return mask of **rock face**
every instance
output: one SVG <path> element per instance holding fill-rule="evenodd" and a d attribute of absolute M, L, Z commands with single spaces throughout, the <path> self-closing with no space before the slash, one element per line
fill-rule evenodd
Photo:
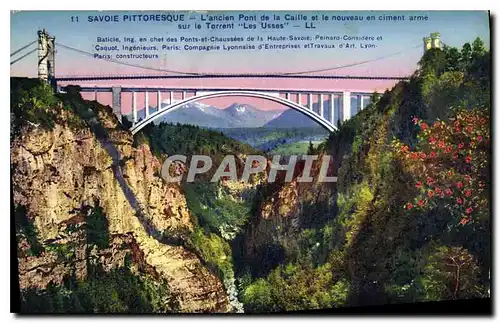
<path fill-rule="evenodd" d="M 298 178 L 303 174 L 303 163 L 297 162 L 293 178 L 290 182 L 284 181 L 285 172 L 279 173 L 275 182 L 267 187 L 260 202 L 256 213 L 247 226 L 243 241 L 243 251 L 245 259 L 253 259 L 255 264 L 255 260 L 261 258 L 263 250 L 269 250 L 271 246 L 276 246 L 275 255 L 268 255 L 274 260 L 281 258 L 280 253 L 292 248 L 297 242 L 298 236 L 302 229 L 312 226 L 315 222 L 322 221 L 319 217 L 325 218 L 325 214 L 318 214 L 315 209 L 318 205 L 322 208 L 327 210 L 332 208 L 334 203 L 335 183 L 322 182 L 318 181 L 321 166 L 320 162 L 314 162 L 309 175 L 313 178 L 312 182 L 299 182 Z M 334 176 L 335 170 L 330 160 L 327 176 Z M 259 265 L 266 266 L 262 261 Z M 321 160 L 322 154 L 317 160 Z"/>
<path fill-rule="evenodd" d="M 228 302 L 225 290 L 220 280 L 204 266 L 198 256 L 182 245 L 165 242 L 167 237 L 181 239 L 193 229 L 193 223 L 183 195 L 177 184 L 166 184 L 160 177 L 161 166 L 145 143 L 135 149 L 131 133 L 121 128 L 113 114 L 104 107 L 99 107 L 89 127 L 71 127 L 63 120 L 72 113 L 63 110 L 61 119 L 49 130 L 31 125 L 24 126 L 11 143 L 11 153 L 13 196 L 15 206 L 25 208 L 27 217 L 36 230 L 38 240 L 43 245 L 54 242 L 79 241 L 80 237 L 64 233 L 68 222 L 83 223 L 86 216 L 82 209 L 99 205 L 106 216 L 110 241 L 109 248 L 99 251 L 95 256 L 105 268 L 123 265 L 125 254 L 132 254 L 135 261 L 151 272 L 167 280 L 170 290 L 177 295 L 181 312 L 226 312 Z M 60 260 L 55 252 L 46 249 L 39 257 L 25 254 L 28 242 L 18 238 L 19 260 L 19 279 L 21 288 L 45 288 L 49 282 L 61 283 L 65 275 L 73 272 L 80 280 L 86 276 L 85 258 L 89 253 L 83 240 L 75 252 L 75 263 L 66 263 Z"/>

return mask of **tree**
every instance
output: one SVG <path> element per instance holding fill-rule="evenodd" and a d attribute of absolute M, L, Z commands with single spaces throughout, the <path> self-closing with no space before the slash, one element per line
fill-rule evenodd
<path fill-rule="evenodd" d="M 461 53 L 460 66 L 461 70 L 465 70 L 464 71 L 468 70 L 471 61 L 472 55 L 472 49 L 470 43 L 465 43 L 462 48 Z"/>
<path fill-rule="evenodd" d="M 313 155 L 315 151 L 314 145 L 313 145 L 311 140 L 309 141 L 308 152 L 307 151 L 308 155 Z"/>
<path fill-rule="evenodd" d="M 420 72 L 424 75 L 429 74 L 433 74 L 436 76 L 442 75 L 441 74 L 446 71 L 447 63 L 446 52 L 439 49 L 431 49 L 427 51 L 419 62 L 420 67 Z"/>
<path fill-rule="evenodd" d="M 460 62 L 461 56 L 460 52 L 457 48 L 453 47 L 451 47 L 446 49 L 446 59 L 447 63 L 446 70 L 449 71 L 459 71 L 460 69 Z"/>
<path fill-rule="evenodd" d="M 376 105 L 380 99 L 381 97 L 380 93 L 379 93 L 376 91 L 372 93 L 370 97 L 370 102 L 372 105 Z"/>
<path fill-rule="evenodd" d="M 485 288 L 481 286 L 478 279 L 480 271 L 472 255 L 465 249 L 461 247 L 455 247 L 441 246 L 435 248 L 431 253 L 424 268 L 423 275 L 420 279 L 424 295 L 424 299 L 433 301 L 462 299 L 485 296 Z"/>
<path fill-rule="evenodd" d="M 485 54 L 486 50 L 484 44 L 484 42 L 478 37 L 473 41 L 472 48 L 472 52 L 471 56 L 473 59 L 478 57 L 482 57 Z"/>

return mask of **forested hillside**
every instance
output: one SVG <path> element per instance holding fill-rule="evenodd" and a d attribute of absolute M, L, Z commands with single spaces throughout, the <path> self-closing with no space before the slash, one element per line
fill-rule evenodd
<path fill-rule="evenodd" d="M 327 207 L 317 221 L 329 220 L 325 225 L 289 232 L 289 237 L 278 240 L 278 249 L 284 250 L 285 259 L 268 273 L 242 270 L 241 296 L 247 312 L 279 311 L 330 307 L 489 297 L 490 245 L 490 189 L 491 185 L 490 168 L 491 147 L 490 136 L 490 54 L 478 38 L 471 44 L 467 43 L 461 49 L 449 48 L 429 50 L 421 60 L 418 69 L 408 82 L 399 82 L 392 90 L 373 96 L 371 104 L 330 136 L 320 149 L 334 156 L 338 169 L 339 183 L 330 187 L 330 197 L 336 201 L 332 207 Z M 307 212 L 299 212 L 299 218 L 308 216 Z M 289 241 L 294 239 L 298 242 L 290 247 Z"/>

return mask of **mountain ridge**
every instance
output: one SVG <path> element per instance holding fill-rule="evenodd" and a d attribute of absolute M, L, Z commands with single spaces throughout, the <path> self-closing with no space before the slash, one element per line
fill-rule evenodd
<path fill-rule="evenodd" d="M 155 123 L 165 122 L 170 123 L 191 124 L 208 128 L 247 128 L 268 127 L 272 128 L 307 127 L 305 128 L 320 127 L 316 122 L 298 111 L 293 109 L 277 110 L 262 110 L 250 104 L 234 103 L 225 108 L 221 108 L 197 102 L 193 102 L 180 107 L 155 121 Z M 138 120 L 144 119 L 146 115 L 144 108 L 136 112 Z M 157 107 L 149 107 L 149 115 L 157 111 Z M 162 101 L 162 108 L 166 107 L 170 104 L 169 100 Z M 124 116 L 131 121 L 132 115 L 128 114 Z M 328 107 L 323 108 L 326 114 L 329 111 Z"/>

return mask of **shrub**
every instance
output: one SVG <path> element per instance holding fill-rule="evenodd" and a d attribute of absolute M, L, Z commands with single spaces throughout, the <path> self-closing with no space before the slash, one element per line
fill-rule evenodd
<path fill-rule="evenodd" d="M 489 168 L 490 138 L 489 117 L 485 109 L 476 109 L 472 110 L 458 109 L 453 117 L 448 122 L 437 120 L 433 125 L 429 125 L 418 118 L 414 118 L 414 122 L 421 130 L 418 136 L 419 143 L 413 150 L 398 141 L 394 141 L 394 146 L 404 164 L 415 177 L 416 197 L 403 206 L 408 212 L 420 212 L 442 205 L 457 218 L 457 224 L 464 225 L 472 221 L 476 221 L 483 217 L 489 217 L 489 185 L 490 177 Z"/>

